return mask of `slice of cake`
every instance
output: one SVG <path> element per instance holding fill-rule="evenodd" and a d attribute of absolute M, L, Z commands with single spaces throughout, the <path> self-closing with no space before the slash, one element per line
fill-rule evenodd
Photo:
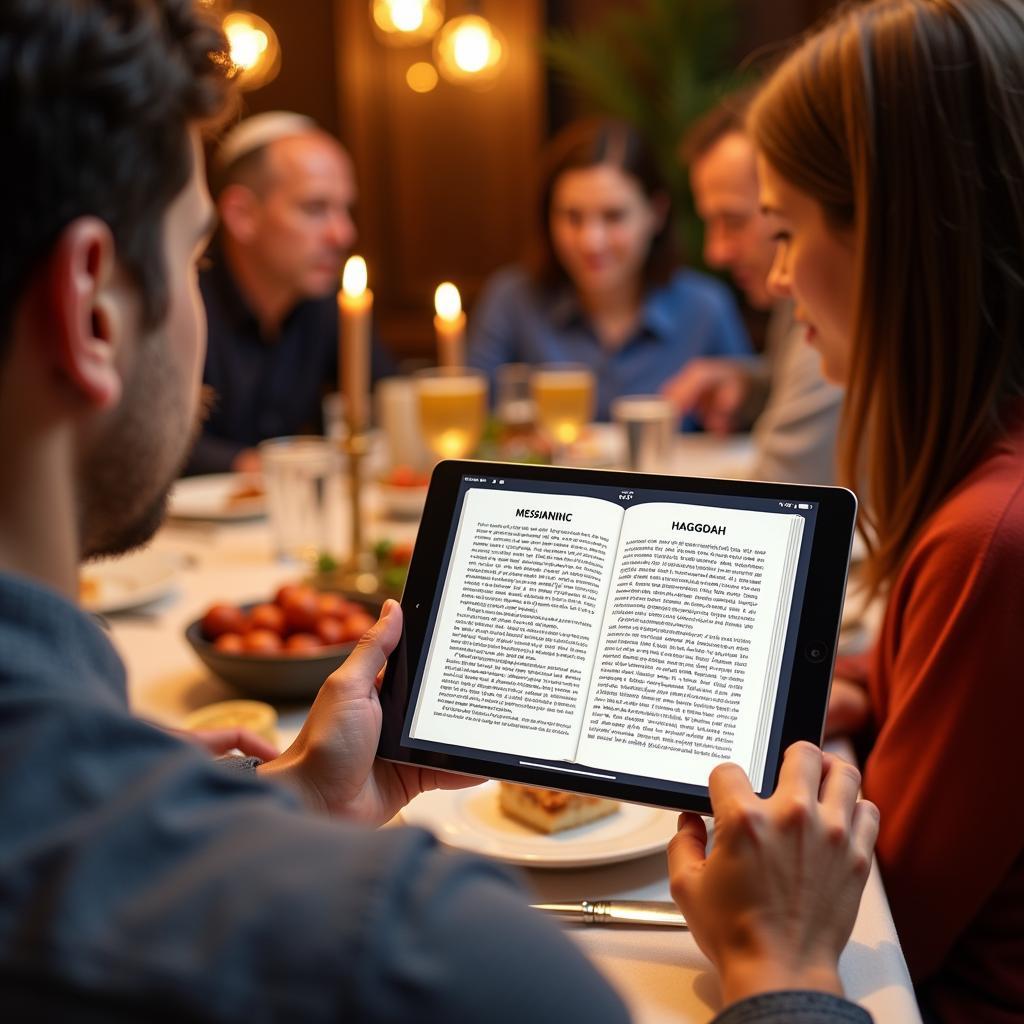
<path fill-rule="evenodd" d="M 617 801 L 592 796 L 568 793 L 505 782 L 500 782 L 499 803 L 503 813 L 544 833 L 552 833 L 572 828 L 610 815 L 620 809 Z"/>

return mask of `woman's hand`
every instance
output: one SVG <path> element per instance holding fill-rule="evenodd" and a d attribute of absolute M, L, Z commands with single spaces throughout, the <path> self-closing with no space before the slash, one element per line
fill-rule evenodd
<path fill-rule="evenodd" d="M 853 927 L 878 831 L 878 811 L 872 803 L 858 799 L 860 776 L 855 767 L 802 741 L 786 750 L 777 791 L 766 800 L 756 797 L 744 772 L 734 764 L 722 764 L 712 772 L 709 784 L 716 834 L 710 854 L 706 854 L 707 835 L 703 820 L 697 814 L 683 814 L 668 851 L 671 891 L 701 949 L 718 968 L 725 1004 L 765 991 L 796 988 L 842 993 L 836 965 Z"/>
<path fill-rule="evenodd" d="M 281 756 L 258 767 L 259 774 L 278 779 L 296 789 L 311 808 L 376 825 L 386 822 L 416 795 L 426 790 L 464 788 L 482 780 L 410 766 L 375 760 L 382 719 L 378 691 L 385 662 L 399 641 L 402 627 L 401 605 L 390 599 L 384 603 L 379 621 L 364 635 L 342 666 L 325 681 L 295 742 Z"/>

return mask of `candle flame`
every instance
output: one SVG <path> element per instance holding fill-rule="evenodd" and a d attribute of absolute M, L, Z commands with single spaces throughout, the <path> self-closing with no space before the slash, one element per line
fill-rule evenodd
<path fill-rule="evenodd" d="M 347 296 L 354 298 L 362 296 L 366 292 L 368 277 L 366 263 L 362 256 L 351 256 L 345 263 L 342 279 L 342 289 Z"/>
<path fill-rule="evenodd" d="M 456 286 L 450 282 L 444 282 L 438 286 L 435 292 L 435 310 L 438 317 L 443 320 L 450 322 L 457 320 L 462 311 L 461 297 Z"/>

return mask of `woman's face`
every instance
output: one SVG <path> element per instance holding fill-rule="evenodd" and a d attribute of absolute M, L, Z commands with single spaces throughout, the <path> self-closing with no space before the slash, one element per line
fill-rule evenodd
<path fill-rule="evenodd" d="M 854 315 L 855 252 L 852 232 L 838 229 L 827 223 L 823 205 L 785 180 L 762 155 L 758 159 L 762 209 L 773 225 L 777 247 L 767 286 L 773 295 L 795 300 L 795 318 L 807 326 L 807 340 L 820 353 L 824 375 L 833 382 L 842 385 L 847 383 Z"/>
<path fill-rule="evenodd" d="M 667 203 L 648 200 L 638 181 L 611 164 L 565 171 L 557 179 L 553 188 L 550 209 L 550 233 L 556 256 L 580 293 L 591 294 L 637 286 L 653 239 L 664 223 Z"/>

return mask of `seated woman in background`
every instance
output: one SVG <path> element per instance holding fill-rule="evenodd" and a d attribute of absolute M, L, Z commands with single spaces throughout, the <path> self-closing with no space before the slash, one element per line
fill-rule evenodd
<path fill-rule="evenodd" d="M 540 198 L 539 246 L 530 267 L 515 266 L 498 272 L 487 285 L 470 321 L 467 363 L 492 375 L 501 363 L 573 362 L 592 367 L 597 379 L 597 418 L 608 419 L 610 400 L 622 394 L 657 393 L 664 382 L 695 356 L 748 354 L 751 347 L 730 291 L 713 278 L 679 267 L 673 256 L 671 201 L 651 151 L 633 128 L 622 122 L 599 120 L 574 123 L 556 137 L 544 153 Z"/>
<path fill-rule="evenodd" d="M 761 203 L 775 223 L 779 246 L 769 282 L 779 296 L 792 296 L 828 378 L 847 387 L 839 450 L 843 476 L 862 493 L 861 520 L 869 539 L 866 578 L 888 601 L 876 648 L 865 665 L 839 664 L 830 707 L 831 729 L 864 734 L 863 794 L 882 812 L 877 854 L 899 936 L 927 1020 L 992 1024 L 1024 1020 L 1024 799 L 1020 796 L 1024 703 L 1021 645 L 1024 607 L 1024 8 L 1022 0 L 877 0 L 844 12 L 785 62 L 754 101 L 748 127 L 760 152 Z"/>

